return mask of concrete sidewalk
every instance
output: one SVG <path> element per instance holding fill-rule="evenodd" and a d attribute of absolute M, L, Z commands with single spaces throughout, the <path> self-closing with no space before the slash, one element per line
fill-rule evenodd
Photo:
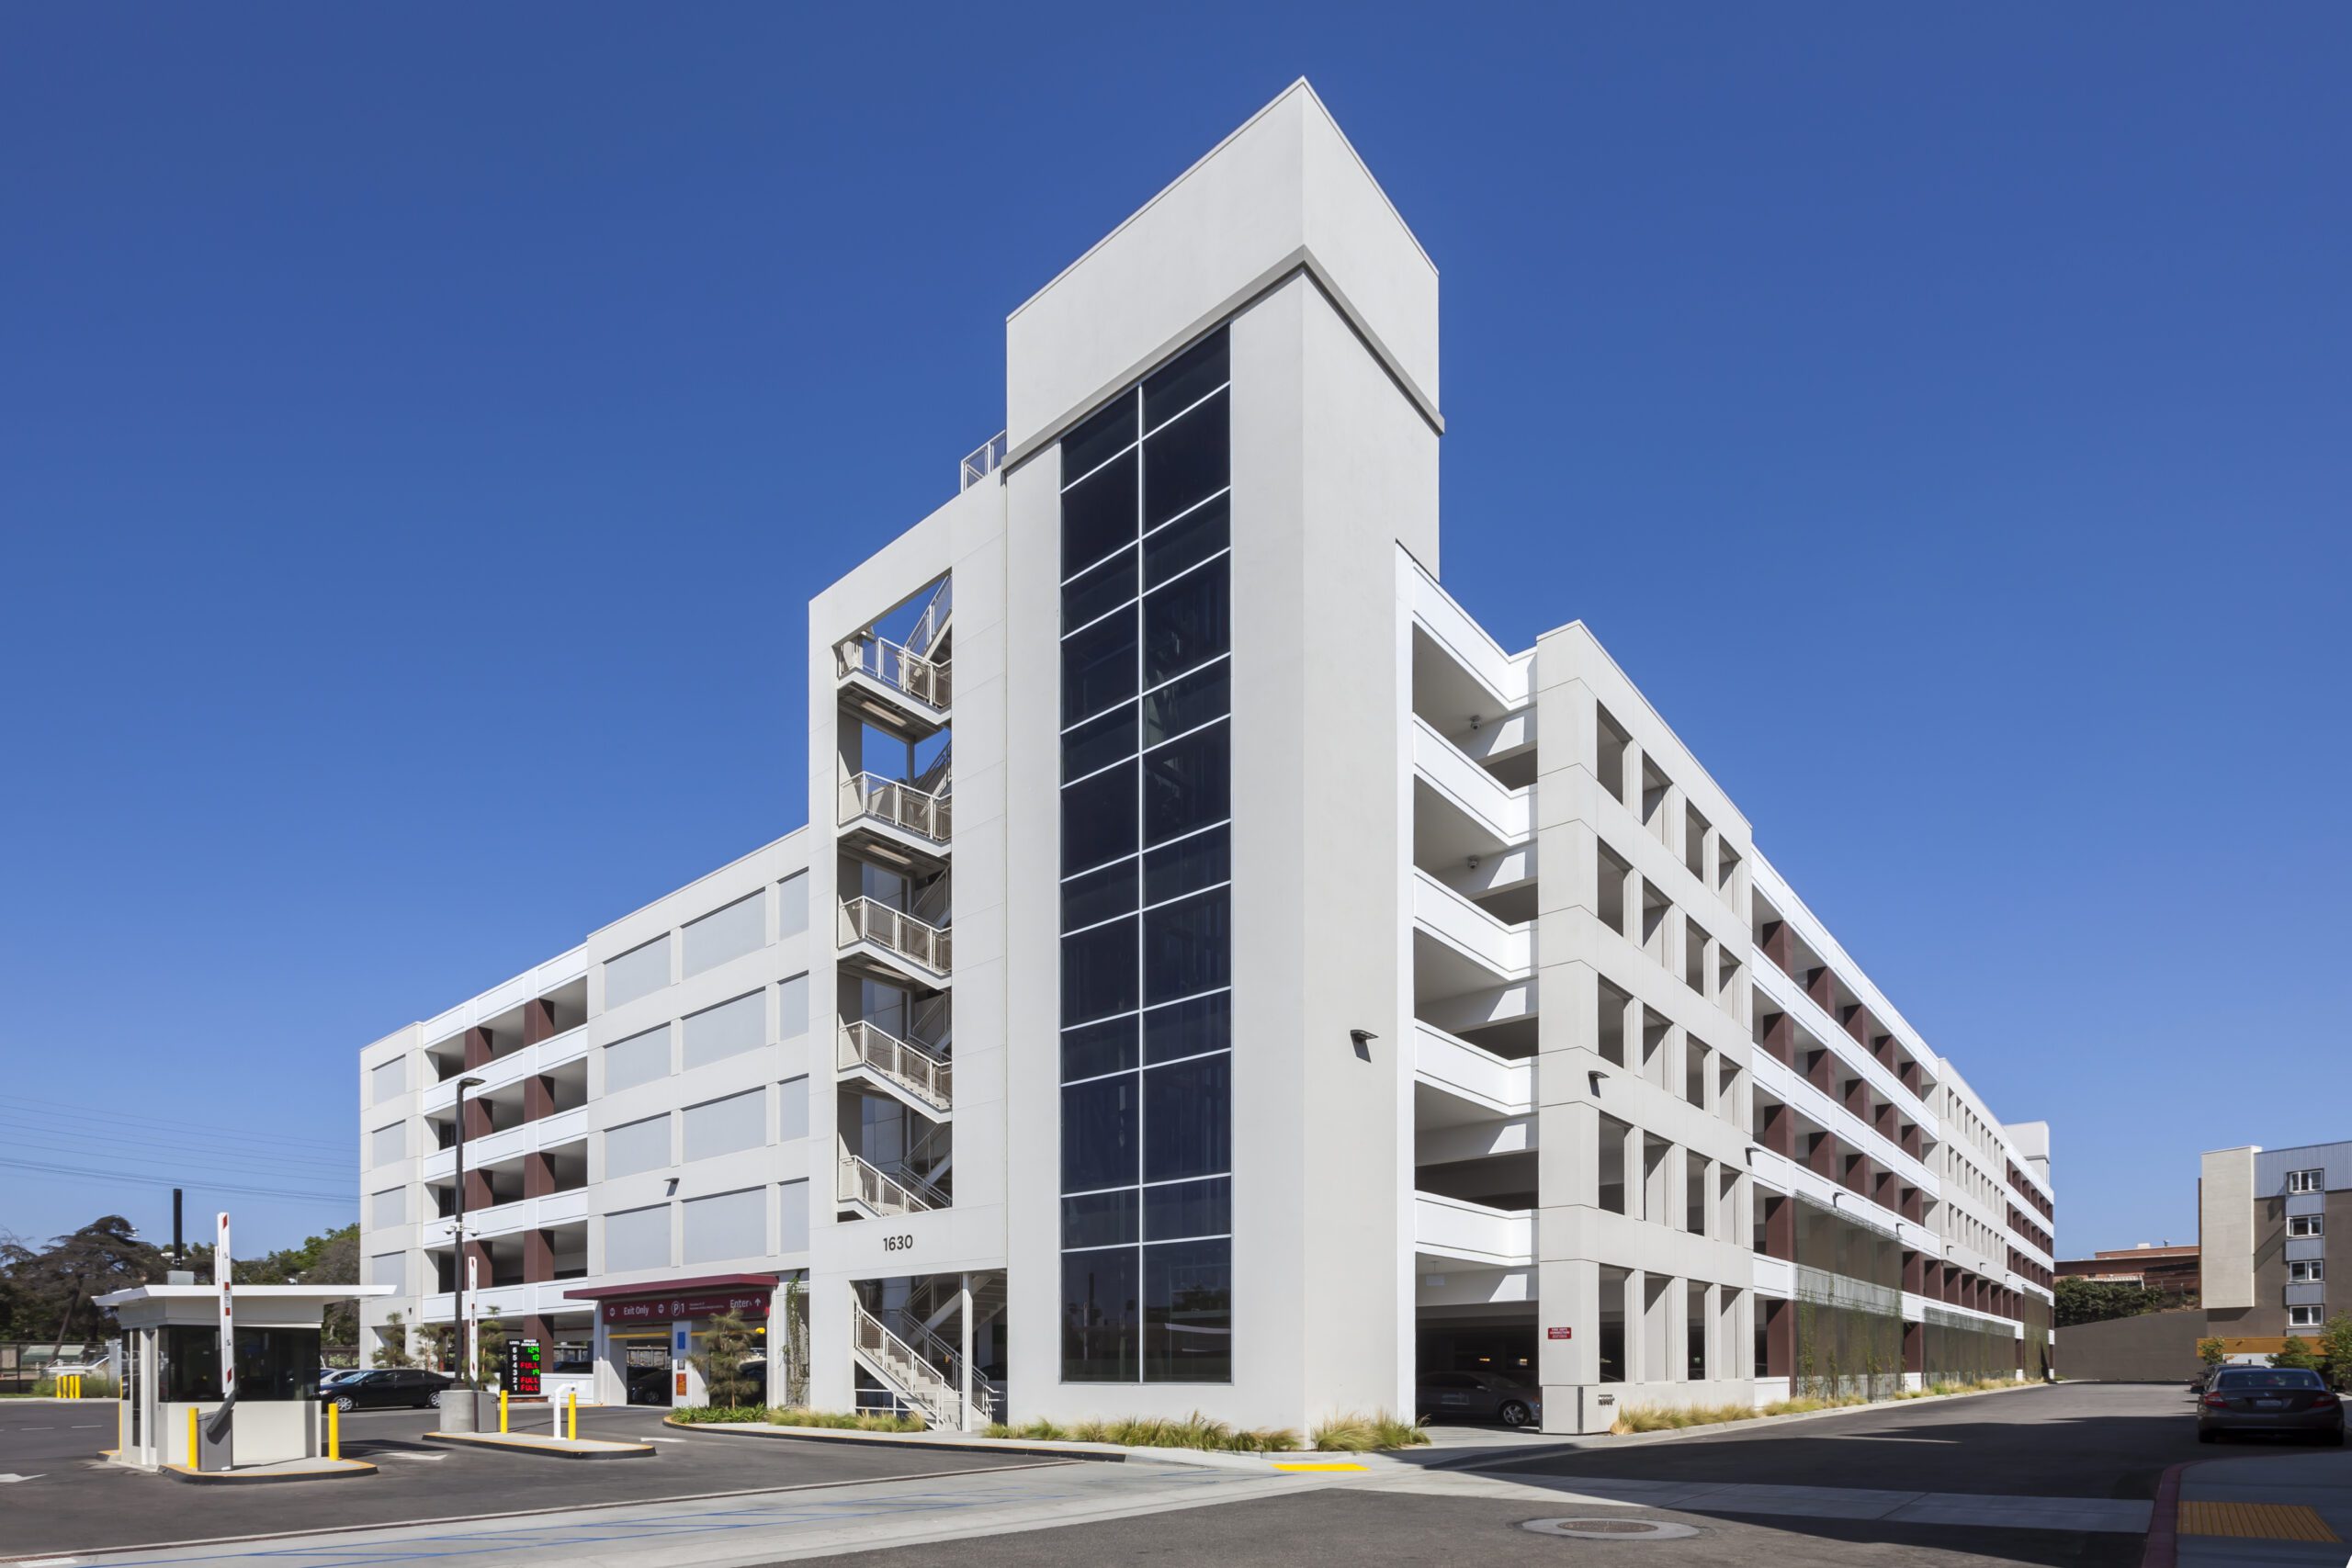
<path fill-rule="evenodd" d="M 2325 1564 L 2327 1568 L 2343 1568 L 2352 1549 L 2352 1450 L 2328 1450 L 2288 1456 L 2274 1452 L 2192 1463 L 2181 1472 L 2176 1560 L 2180 1568 L 2233 1568 L 2260 1564 Z"/>

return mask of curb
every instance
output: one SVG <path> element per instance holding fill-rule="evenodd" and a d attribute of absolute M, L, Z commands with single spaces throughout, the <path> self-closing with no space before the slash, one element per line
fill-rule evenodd
<path fill-rule="evenodd" d="M 2140 1568 L 2177 1568 L 2177 1517 L 2181 1482 L 2186 1470 L 2199 1461 L 2192 1461 L 2173 1464 L 2162 1473 L 2152 1506 L 2151 1520 Z"/>
<path fill-rule="evenodd" d="M 378 1472 L 378 1465 L 359 1461 L 336 1461 L 337 1469 L 271 1473 L 240 1472 L 235 1471 L 206 1472 L 192 1471 L 182 1465 L 160 1466 L 162 1472 L 175 1480 L 194 1484 L 258 1484 L 355 1479 Z"/>
<path fill-rule="evenodd" d="M 621 1444 L 597 1449 L 558 1447 L 552 1439 L 516 1439 L 511 1435 L 428 1432 L 422 1435 L 422 1440 L 440 1445 L 528 1455 L 534 1457 L 572 1461 L 622 1460 L 656 1457 L 659 1451 L 650 1444 Z"/>
<path fill-rule="evenodd" d="M 1564 1436 L 1558 1442 L 1520 1450 L 1508 1459 L 1490 1459 L 1491 1450 L 1478 1450 L 1458 1459 L 1441 1461 L 1429 1468 L 1500 1470 L 1568 1452 L 1604 1451 L 1679 1439 L 1770 1429 L 1780 1426 L 1833 1417 L 1892 1412 L 1948 1402 L 2008 1394 L 2054 1386 L 2038 1383 L 2019 1383 L 2016 1386 L 1943 1395 L 1925 1395 L 1907 1400 L 1891 1400 L 1641 1433 Z"/>
<path fill-rule="evenodd" d="M 997 1454 L 1124 1463 L 1136 1452 L 1154 1455 L 1172 1450 L 1133 1450 L 1114 1446 L 982 1438 L 955 1434 L 887 1433 L 810 1427 L 781 1427 L 754 1423 L 684 1422 L 664 1416 L 662 1426 L 684 1432 L 743 1438 L 875 1445 L 948 1452 Z"/>

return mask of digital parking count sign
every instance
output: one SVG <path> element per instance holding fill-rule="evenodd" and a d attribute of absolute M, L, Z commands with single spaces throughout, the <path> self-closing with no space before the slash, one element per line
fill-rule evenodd
<path fill-rule="evenodd" d="M 507 1341 L 504 1387 L 511 1397 L 533 1398 L 541 1396 L 543 1366 L 541 1347 L 538 1341 L 532 1339 L 515 1339 Z"/>

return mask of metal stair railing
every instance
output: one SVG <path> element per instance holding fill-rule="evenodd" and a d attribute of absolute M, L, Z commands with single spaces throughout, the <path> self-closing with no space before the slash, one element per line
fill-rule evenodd
<path fill-rule="evenodd" d="M 866 631 L 848 637 L 836 645 L 838 678 L 860 673 L 935 714 L 944 713 L 951 705 L 951 676 L 949 664 L 936 663 L 898 643 Z"/>
<path fill-rule="evenodd" d="M 842 1023 L 839 1033 L 837 1068 L 867 1067 L 902 1087 L 925 1102 L 942 1111 L 952 1110 L 952 1064 L 863 1020 Z"/>
<path fill-rule="evenodd" d="M 948 1206 L 946 1196 L 919 1179 L 888 1173 L 858 1156 L 842 1149 L 839 1156 L 837 1201 L 856 1201 L 881 1216 L 926 1212 Z"/>
<path fill-rule="evenodd" d="M 942 976 L 952 973 L 952 933 L 863 895 L 841 904 L 838 942 L 844 946 L 857 941 L 868 941 Z"/>
<path fill-rule="evenodd" d="M 964 1425 L 965 1405 L 959 1388 L 951 1382 L 862 1303 L 853 1298 L 854 1348 L 869 1365 L 922 1410 L 932 1425 L 959 1430 Z"/>
<path fill-rule="evenodd" d="M 927 659 L 932 657 L 941 634 L 952 615 L 952 576 L 942 579 L 918 620 L 908 635 L 906 645 L 910 651 Z"/>
<path fill-rule="evenodd" d="M 870 816 L 939 844 L 947 844 L 952 833 L 952 801 L 948 796 L 933 795 L 906 781 L 892 780 L 871 773 L 861 773 L 842 781 L 838 822 L 844 827 L 863 816 Z"/>

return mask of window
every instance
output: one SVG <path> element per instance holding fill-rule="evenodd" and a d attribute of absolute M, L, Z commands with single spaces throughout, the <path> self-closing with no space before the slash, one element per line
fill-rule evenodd
<path fill-rule="evenodd" d="M 765 944 L 765 909 L 763 894 L 754 893 L 682 927 L 682 976 L 693 976 L 734 958 L 757 951 Z"/>
<path fill-rule="evenodd" d="M 668 1267 L 670 1263 L 670 1206 L 665 1203 L 606 1215 L 605 1223 L 605 1271 L 613 1272 Z"/>
<path fill-rule="evenodd" d="M 234 1329 L 234 1344 L 237 1401 L 241 1404 L 262 1402 L 317 1402 L 322 1332 L 319 1329 L 247 1327 L 241 1325 Z"/>
<path fill-rule="evenodd" d="M 2323 1281 L 2324 1277 L 2324 1264 L 2323 1259 L 2290 1260 L 2289 1264 L 2289 1278 L 2290 1282 L 2301 1283 Z"/>
<path fill-rule="evenodd" d="M 372 1069 L 370 1075 L 371 1104 L 380 1104 L 398 1097 L 405 1091 L 405 1075 L 406 1062 L 404 1057 L 379 1064 Z"/>
<path fill-rule="evenodd" d="M 1231 1382 L 1231 1049 L 1229 423 L 1227 335 L 1221 329 L 1118 397 L 1062 438 L 1061 1100 L 1063 1378 L 1069 1382 Z"/>
<path fill-rule="evenodd" d="M 758 1048 L 766 1043 L 765 997 L 756 991 L 686 1017 L 682 1021 L 684 1067 L 692 1069 Z"/>
<path fill-rule="evenodd" d="M 808 922 L 808 876 L 804 871 L 785 879 L 778 885 L 779 903 L 778 936 L 780 940 L 805 934 Z"/>
<path fill-rule="evenodd" d="M 607 1012 L 666 987 L 670 982 L 669 937 L 665 934 L 604 963 L 605 990 L 603 1007 Z"/>
<path fill-rule="evenodd" d="M 2324 1168 L 2292 1170 L 2286 1177 L 2286 1192 L 2292 1194 L 2321 1192 L 2324 1190 Z"/>
<path fill-rule="evenodd" d="M 2288 1307 L 2288 1323 L 2290 1327 L 2322 1327 L 2322 1307 L 2318 1305 L 2299 1305 Z"/>
<path fill-rule="evenodd" d="M 689 1162 L 761 1146 L 766 1142 L 766 1089 L 757 1089 L 685 1108 L 683 1116 L 683 1161 Z"/>
<path fill-rule="evenodd" d="M 673 1163 L 670 1116 L 666 1113 L 610 1128 L 604 1135 L 605 1157 L 603 1179 L 612 1179 L 665 1167 Z"/>
<path fill-rule="evenodd" d="M 2312 1237 L 2324 1235 L 2324 1217 L 2317 1215 L 2297 1215 L 2288 1219 L 2287 1235 L 2290 1237 Z"/>

